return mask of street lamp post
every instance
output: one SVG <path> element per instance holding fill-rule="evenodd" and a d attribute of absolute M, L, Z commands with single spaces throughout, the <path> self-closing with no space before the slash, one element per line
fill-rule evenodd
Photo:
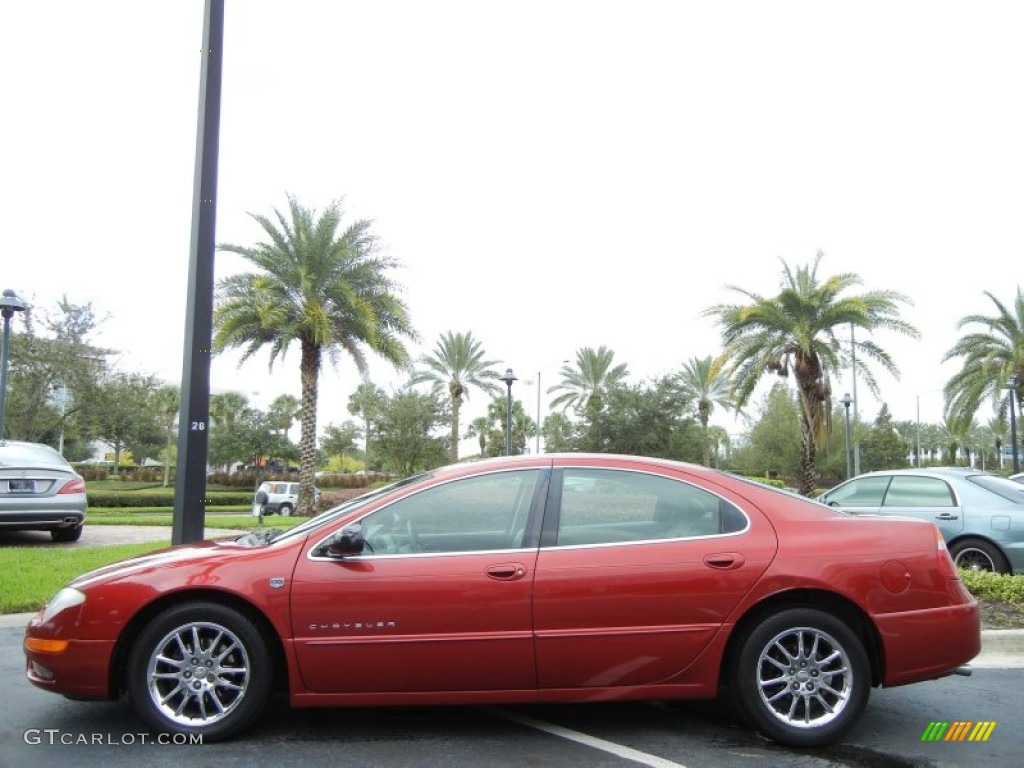
<path fill-rule="evenodd" d="M 511 391 L 512 383 L 517 380 L 511 368 L 508 368 L 501 380 L 506 383 L 507 389 L 506 416 L 505 455 L 508 456 L 512 455 L 512 398 Z"/>
<path fill-rule="evenodd" d="M 849 393 L 846 393 L 840 401 L 843 405 L 845 409 L 845 437 L 846 459 L 846 478 L 848 479 L 852 476 L 851 457 L 850 420 L 850 405 L 854 402 Z"/>
<path fill-rule="evenodd" d="M 535 450 L 536 454 L 540 454 L 541 424 L 541 371 L 537 371 L 537 418 L 536 425 L 537 431 L 535 441 Z"/>
<path fill-rule="evenodd" d="M 1013 464 L 1013 473 L 1016 474 L 1020 472 L 1016 424 L 1016 388 L 1018 384 L 1018 379 L 1016 373 L 1009 378 L 1009 393 L 1011 437 Z"/>
<path fill-rule="evenodd" d="M 15 312 L 28 310 L 28 304 L 20 299 L 13 290 L 5 289 L 0 300 L 0 312 L 3 318 L 3 346 L 0 355 L 0 441 L 4 440 L 4 419 L 6 400 L 10 336 L 10 322 Z"/>

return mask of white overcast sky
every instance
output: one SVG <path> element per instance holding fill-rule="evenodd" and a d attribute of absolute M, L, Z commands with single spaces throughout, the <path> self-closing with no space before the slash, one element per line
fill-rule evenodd
<path fill-rule="evenodd" d="M 781 257 L 796 267 L 824 251 L 821 275 L 855 271 L 869 288 L 900 289 L 913 300 L 904 315 L 923 335 L 915 342 L 883 331 L 874 339 L 893 354 L 903 374 L 899 382 L 879 371 L 884 399 L 898 419 L 941 420 L 941 388 L 954 369 L 940 360 L 958 337 L 958 318 L 994 311 L 986 290 L 1011 303 L 1024 261 L 1024 3 L 1014 1 L 692 2 L 685 0 L 357 0 L 226 0 L 217 241 L 252 245 L 262 233 L 248 215 L 285 207 L 287 192 L 317 209 L 340 197 L 350 218 L 373 218 L 375 233 L 404 267 L 398 275 L 425 353 L 444 331 L 472 331 L 492 357 L 524 379 L 513 389 L 534 410 L 538 370 L 545 390 L 579 347 L 608 345 L 637 382 L 676 370 L 686 359 L 720 352 L 720 332 L 700 311 L 713 304 L 740 298 L 724 289 L 730 283 L 771 296 L 779 288 Z M 4 220 L 0 284 L 45 309 L 64 295 L 107 316 L 95 341 L 121 351 L 119 366 L 181 379 L 203 13 L 202 0 L 6 2 L 0 14 L 3 114 L 0 124 L 0 191 Z M 212 388 L 242 390 L 264 408 L 277 393 L 299 394 L 297 347 L 271 375 L 264 355 L 240 367 L 226 356 L 213 361 Z M 359 378 L 352 363 L 323 371 L 319 426 L 350 418 L 345 405 Z M 372 378 L 387 389 L 402 382 L 388 367 L 375 363 Z M 218 278 L 245 266 L 236 256 L 217 254 Z M 878 404 L 860 383 L 861 417 L 872 419 Z M 837 395 L 851 388 L 848 375 L 833 384 Z M 487 400 L 475 392 L 469 417 Z"/>

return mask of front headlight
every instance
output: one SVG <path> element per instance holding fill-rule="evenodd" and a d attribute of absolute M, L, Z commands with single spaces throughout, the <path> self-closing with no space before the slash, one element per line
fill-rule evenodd
<path fill-rule="evenodd" d="M 42 623 L 46 623 L 63 611 L 75 607 L 84 603 L 86 599 L 85 594 L 78 590 L 70 587 L 65 587 L 58 592 L 46 606 L 42 616 Z"/>

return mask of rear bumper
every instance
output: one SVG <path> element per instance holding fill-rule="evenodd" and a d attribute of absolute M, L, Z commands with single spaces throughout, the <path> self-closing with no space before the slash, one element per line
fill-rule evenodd
<path fill-rule="evenodd" d="M 981 649 L 980 617 L 977 602 L 903 613 L 882 615 L 874 617 L 884 647 L 885 669 L 882 683 L 887 688 L 956 674 L 961 667 L 978 655 Z"/>
<path fill-rule="evenodd" d="M 78 526 L 83 523 L 86 515 L 80 508 L 69 507 L 65 508 L 54 504 L 43 509 L 12 512 L 0 512 L 0 530 L 48 530 Z"/>

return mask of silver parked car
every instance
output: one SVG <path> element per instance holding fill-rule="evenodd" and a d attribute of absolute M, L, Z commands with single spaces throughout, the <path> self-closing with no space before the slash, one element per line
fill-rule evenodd
<path fill-rule="evenodd" d="M 80 538 L 87 509 L 86 482 L 57 451 L 47 445 L 14 441 L 0 441 L 0 530 L 36 530 L 49 531 L 54 541 L 75 541 Z"/>
<path fill-rule="evenodd" d="M 960 568 L 1020 574 L 1024 572 L 1024 485 L 983 471 L 960 468 L 925 468 L 869 472 L 848 480 L 818 497 L 818 501 L 854 514 L 877 514 L 919 518 L 933 522 L 940 528 L 954 561 Z"/>

